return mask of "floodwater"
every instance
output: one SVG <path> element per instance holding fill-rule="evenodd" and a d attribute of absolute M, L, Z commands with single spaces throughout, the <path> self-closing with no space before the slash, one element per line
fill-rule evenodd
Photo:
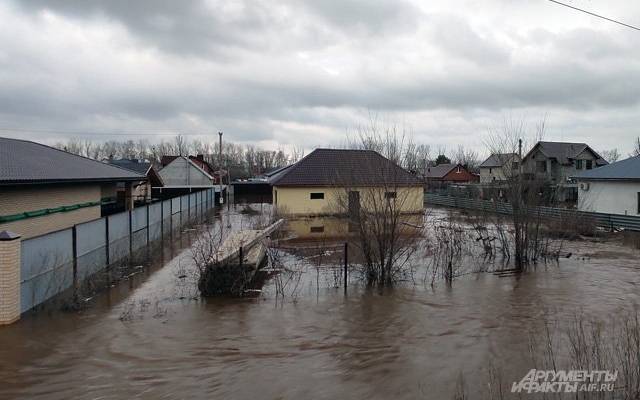
<path fill-rule="evenodd" d="M 444 284 L 424 285 L 420 279 L 382 291 L 368 288 L 352 277 L 346 293 L 341 286 L 340 267 L 283 253 L 286 261 L 301 273 L 284 278 L 270 278 L 257 298 L 198 300 L 184 275 L 191 265 L 189 245 L 198 232 L 187 232 L 164 250 L 144 272 L 95 297 L 88 309 L 78 313 L 51 311 L 25 316 L 19 323 L 0 329 L 0 399 L 316 399 L 357 398 L 380 399 L 451 399 L 462 373 L 471 395 L 485 385 L 488 366 L 497 365 L 508 371 L 509 378 L 519 380 L 533 366 L 527 360 L 528 334 L 541 329 L 541 321 L 550 316 L 559 321 L 570 318 L 578 310 L 603 319 L 639 302 L 640 268 L 636 251 L 622 247 L 581 242 L 567 243 L 571 257 L 518 276 L 500 277 L 490 273 L 467 274 L 456 279 L 451 287 Z M 245 222 L 238 216 L 233 225 Z"/>

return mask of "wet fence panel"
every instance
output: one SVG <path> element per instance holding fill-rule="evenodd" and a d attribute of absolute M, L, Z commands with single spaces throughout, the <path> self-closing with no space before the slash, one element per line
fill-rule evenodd
<path fill-rule="evenodd" d="M 171 231 L 172 204 L 172 200 L 166 200 L 162 202 L 162 223 L 163 235 L 168 235 Z"/>
<path fill-rule="evenodd" d="M 76 226 L 76 248 L 77 270 L 77 278 L 82 280 L 99 271 L 107 265 L 106 243 L 106 217 L 100 219 L 77 225 Z"/>
<path fill-rule="evenodd" d="M 73 233 L 71 228 L 22 241 L 21 248 L 21 312 L 27 311 L 73 285 Z"/>
<path fill-rule="evenodd" d="M 111 264 L 125 260 L 136 250 L 142 249 L 151 242 L 162 238 L 173 227 L 177 229 L 188 222 L 188 214 L 197 215 L 194 210 L 204 213 L 208 207 L 214 207 L 214 190 L 207 190 L 149 205 L 80 224 L 74 227 L 23 240 L 21 244 L 21 311 L 25 312 L 68 289 L 77 283 L 102 270 Z"/>
<path fill-rule="evenodd" d="M 194 223 L 197 219 L 198 214 L 197 213 L 197 193 L 193 193 L 188 196 L 189 212 L 188 210 L 189 220 L 190 223 Z"/>
<path fill-rule="evenodd" d="M 160 239 L 162 234 L 162 208 L 163 204 L 160 202 L 148 205 L 149 215 L 149 224 L 148 228 L 149 232 L 149 240 L 154 241 Z"/>
<path fill-rule="evenodd" d="M 131 211 L 131 220 L 132 228 L 131 232 L 132 236 L 132 242 L 131 246 L 133 251 L 136 251 L 147 245 L 147 214 L 148 206 L 136 208 Z"/>
<path fill-rule="evenodd" d="M 123 213 L 115 214 L 108 217 L 109 231 L 109 260 L 111 264 L 122 260 L 128 257 L 130 252 L 129 229 L 129 215 L 128 211 Z"/>
<path fill-rule="evenodd" d="M 187 213 L 189 209 L 189 195 L 184 195 L 180 197 L 181 205 L 181 212 Z"/>

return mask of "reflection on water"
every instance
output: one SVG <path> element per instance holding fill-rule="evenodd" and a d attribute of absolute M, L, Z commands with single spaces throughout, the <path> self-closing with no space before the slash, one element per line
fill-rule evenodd
<path fill-rule="evenodd" d="M 99 296 L 94 307 L 82 313 L 52 313 L 29 316 L 14 325 L 0 329 L 0 398 L 84 399 L 107 398 L 299 399 L 372 398 L 378 399 L 451 398 L 459 372 L 464 371 L 468 387 L 483 387 L 490 360 L 506 368 L 510 379 L 520 379 L 532 366 L 523 355 L 528 351 L 528 333 L 540 331 L 545 312 L 562 322 L 580 307 L 589 315 L 608 316 L 639 301 L 640 276 L 635 253 L 611 246 L 617 257 L 581 259 L 599 245 L 577 243 L 569 244 L 574 256 L 552 265 L 541 266 L 522 276 L 499 277 L 492 274 L 473 274 L 457 279 L 452 287 L 437 284 L 434 288 L 410 284 L 379 291 L 351 282 L 346 294 L 332 283 L 333 268 L 325 263 L 292 256 L 289 264 L 302 272 L 297 293 L 283 299 L 278 297 L 271 279 L 258 299 L 219 299 L 195 300 L 185 295 L 175 274 L 191 265 L 187 237 L 164 253 L 165 265 Z M 122 313 L 130 310 L 133 318 L 121 322 Z M 231 223 L 235 226 L 247 223 L 238 216 Z"/>
<path fill-rule="evenodd" d="M 287 225 L 285 229 L 292 235 L 292 239 L 303 240 L 326 240 L 343 239 L 354 236 L 358 230 L 358 226 L 345 217 L 318 216 L 314 217 L 297 217 L 287 219 Z M 398 231 L 404 234 L 415 234 L 420 232 L 421 228 L 424 224 L 423 215 L 409 214 L 399 216 Z"/>

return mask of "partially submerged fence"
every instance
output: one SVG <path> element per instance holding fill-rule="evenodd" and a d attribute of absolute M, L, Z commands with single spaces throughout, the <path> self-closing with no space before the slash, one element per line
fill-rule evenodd
<path fill-rule="evenodd" d="M 571 218 L 579 218 L 590 219 L 597 226 L 610 229 L 625 229 L 629 230 L 640 231 L 640 217 L 624 215 L 589 212 L 568 209 L 549 207 L 536 207 L 529 210 L 530 213 L 538 215 L 543 218 L 563 220 L 568 220 Z M 509 203 L 503 202 L 443 195 L 435 193 L 427 192 L 425 195 L 425 205 L 435 205 L 475 210 L 504 214 L 512 214 L 512 208 Z"/>
<path fill-rule="evenodd" d="M 20 313 L 25 312 L 111 265 L 128 260 L 137 252 L 174 231 L 202 219 L 207 211 L 215 206 L 215 189 L 209 189 L 151 204 L 77 225 L 73 227 L 32 238 L 23 240 L 21 244 L 20 275 Z"/>

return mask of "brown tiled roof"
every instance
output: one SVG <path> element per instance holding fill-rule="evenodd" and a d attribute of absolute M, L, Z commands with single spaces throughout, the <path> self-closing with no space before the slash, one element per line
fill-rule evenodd
<path fill-rule="evenodd" d="M 425 176 L 427 178 L 442 178 L 460 164 L 454 164 L 448 163 L 446 164 L 441 164 L 434 166 L 428 167 Z"/>
<path fill-rule="evenodd" d="M 367 150 L 325 149 L 316 149 L 295 164 L 278 172 L 269 178 L 269 182 L 274 186 L 362 186 L 395 185 L 405 186 L 420 185 L 421 183 L 415 176 L 381 155 L 375 151 Z"/>

